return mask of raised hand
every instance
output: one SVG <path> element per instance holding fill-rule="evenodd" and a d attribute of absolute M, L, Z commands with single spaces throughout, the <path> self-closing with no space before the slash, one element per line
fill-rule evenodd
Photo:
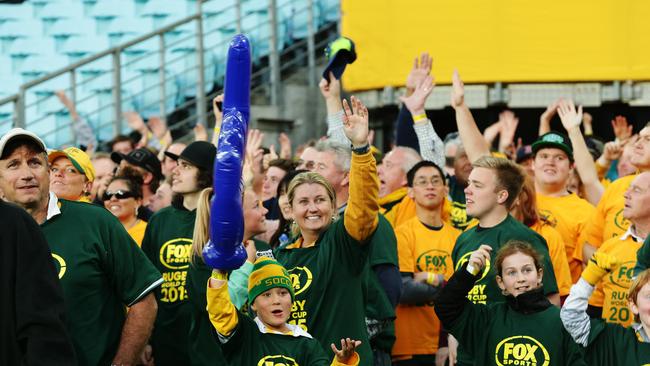
<path fill-rule="evenodd" d="M 505 152 L 508 147 L 514 144 L 514 139 L 516 131 L 518 126 L 519 120 L 513 112 L 509 110 L 506 110 L 502 112 L 501 111 L 499 120 L 501 121 L 501 127 L 499 145 L 499 151 Z"/>
<path fill-rule="evenodd" d="M 414 60 L 413 66 L 408 75 L 406 81 L 407 95 L 415 91 L 415 90 L 422 81 L 428 76 L 431 71 L 433 61 L 430 55 L 426 52 L 421 55 L 420 60 L 416 57 Z"/>
<path fill-rule="evenodd" d="M 558 112 L 563 126 L 567 131 L 571 131 L 575 128 L 579 128 L 580 124 L 581 124 L 583 115 L 582 106 L 578 107 L 577 112 L 574 103 L 572 100 L 565 100 L 563 99 L 559 101 L 558 108 Z"/>
<path fill-rule="evenodd" d="M 335 77 L 331 71 L 329 74 L 329 81 L 323 78 L 319 83 L 319 88 L 322 94 L 325 99 L 334 99 L 339 100 L 341 92 L 341 85 L 339 80 L 335 78 Z"/>
<path fill-rule="evenodd" d="M 632 135 L 633 125 L 627 123 L 627 119 L 623 116 L 617 115 L 611 122 L 612 128 L 615 136 L 618 141 L 624 141 L 628 139 Z"/>
<path fill-rule="evenodd" d="M 213 98 L 212 102 L 213 112 L 213 116 L 214 114 L 216 124 L 220 125 L 222 120 L 223 115 L 223 111 L 222 110 L 219 106 L 223 102 L 224 98 L 224 94 L 220 94 Z"/>
<path fill-rule="evenodd" d="M 607 142 L 604 146 L 604 150 L 602 155 L 604 159 L 608 162 L 611 162 L 620 158 L 622 154 L 623 150 L 623 148 L 619 142 L 613 141 L 609 141 L 611 142 Z"/>
<path fill-rule="evenodd" d="M 400 99 L 411 113 L 413 115 L 425 114 L 425 108 L 424 108 L 426 100 L 431 93 L 435 85 L 433 77 L 427 74 L 419 83 L 412 94 L 407 97 L 400 97 Z"/>
<path fill-rule="evenodd" d="M 557 112 L 558 106 L 561 100 L 560 98 L 549 105 L 543 113 L 540 118 L 542 120 L 548 121 L 550 124 L 550 121 Z"/>
<path fill-rule="evenodd" d="M 289 137 L 286 133 L 283 132 L 279 134 L 278 139 L 280 146 L 280 155 L 279 153 L 280 158 L 285 159 L 291 159 L 291 141 Z"/>
<path fill-rule="evenodd" d="M 152 132 L 155 137 L 159 139 L 159 140 L 163 138 L 168 129 L 166 123 L 162 118 L 157 117 L 153 117 L 151 118 L 150 118 L 147 124 L 149 128 Z"/>
<path fill-rule="evenodd" d="M 368 136 L 369 132 L 368 121 L 368 111 L 365 105 L 356 97 L 352 96 L 350 99 L 351 108 L 346 99 L 342 100 L 344 111 L 344 131 L 346 136 L 352 143 L 353 147 L 362 147 L 368 145 Z"/>
<path fill-rule="evenodd" d="M 335 353 L 337 361 L 346 365 L 349 360 L 355 353 L 356 348 L 360 346 L 362 342 L 361 341 L 353 340 L 349 338 L 345 339 L 341 339 L 341 346 L 342 346 L 340 350 L 336 347 L 334 343 L 331 344 L 331 350 Z"/>
<path fill-rule="evenodd" d="M 460 107 L 464 105 L 464 84 L 461 79 L 459 75 L 458 70 L 454 70 L 452 77 L 451 105 L 454 109 Z"/>
<path fill-rule="evenodd" d="M 208 134 L 206 130 L 204 125 L 200 123 L 197 123 L 193 129 L 195 137 L 195 141 L 208 141 Z"/>
<path fill-rule="evenodd" d="M 468 270 L 472 270 L 470 272 L 475 275 L 481 272 L 485 268 L 491 257 L 490 254 L 492 250 L 491 246 L 485 245 L 481 245 L 476 251 L 472 252 L 468 261 Z"/>

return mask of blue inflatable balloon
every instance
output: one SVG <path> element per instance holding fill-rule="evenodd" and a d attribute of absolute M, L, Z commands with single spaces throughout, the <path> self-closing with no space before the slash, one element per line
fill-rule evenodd
<path fill-rule="evenodd" d="M 223 119 L 218 140 L 218 151 L 215 161 L 213 187 L 215 193 L 211 203 L 210 226 L 210 239 L 203 251 L 203 257 L 206 264 L 212 268 L 227 271 L 239 268 L 246 260 L 247 254 L 242 243 L 244 227 L 242 200 L 242 189 L 241 178 L 244 159 L 250 107 L 250 91 L 251 57 L 249 40 L 242 34 L 235 36 L 231 41 L 229 46 L 224 86 Z"/>

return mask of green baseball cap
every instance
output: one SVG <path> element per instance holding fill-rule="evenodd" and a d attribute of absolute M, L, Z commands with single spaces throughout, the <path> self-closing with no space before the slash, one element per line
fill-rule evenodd
<path fill-rule="evenodd" d="M 322 74 L 324 79 L 329 80 L 329 72 L 331 71 L 336 79 L 340 79 L 347 65 L 353 63 L 356 59 L 355 43 L 351 39 L 344 37 L 340 37 L 329 44 L 325 51 L 326 56 L 328 59 L 328 64 Z"/>
<path fill-rule="evenodd" d="M 573 161 L 573 152 L 571 144 L 567 136 L 559 132 L 551 131 L 539 137 L 531 146 L 533 154 L 534 155 L 540 150 L 546 148 L 556 148 L 561 150 L 565 152 L 571 161 Z"/>

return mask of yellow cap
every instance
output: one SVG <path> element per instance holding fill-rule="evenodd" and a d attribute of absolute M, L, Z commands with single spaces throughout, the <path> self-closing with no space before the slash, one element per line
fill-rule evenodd
<path fill-rule="evenodd" d="M 67 157 L 76 169 L 81 173 L 85 175 L 90 182 L 94 181 L 95 175 L 95 171 L 89 156 L 83 151 L 75 147 L 69 147 L 63 150 L 57 150 L 53 151 L 48 154 L 48 159 L 50 164 L 57 158 L 62 156 Z"/>

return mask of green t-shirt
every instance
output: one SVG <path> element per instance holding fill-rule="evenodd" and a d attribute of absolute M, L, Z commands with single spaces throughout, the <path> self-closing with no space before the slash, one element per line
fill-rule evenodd
<path fill-rule="evenodd" d="M 646 269 L 650 268 L 650 235 L 645 241 L 643 245 L 637 252 L 637 260 L 636 265 L 634 269 L 634 275 L 636 276 Z"/>
<path fill-rule="evenodd" d="M 222 351 L 230 366 L 253 366 L 257 365 L 264 366 L 325 366 L 330 365 L 330 361 L 321 347 L 320 343 L 314 339 L 303 336 L 296 337 L 289 335 L 284 335 L 269 333 L 261 333 L 255 321 L 238 311 L 238 324 L 228 341 L 222 344 Z M 212 365 L 222 365 L 216 362 Z M 217 336 L 214 331 L 215 342 Z"/>
<path fill-rule="evenodd" d="M 371 340 L 371 346 L 390 353 L 395 341 L 395 330 L 394 326 L 395 310 L 392 305 L 372 268 L 378 265 L 387 264 L 394 265 L 398 270 L 397 240 L 392 227 L 383 215 L 380 214 L 377 229 L 371 238 L 369 243 L 370 247 L 367 277 L 365 284 L 367 291 L 367 296 L 365 301 L 366 317 L 380 322 L 379 330 L 378 334 L 374 335 Z"/>
<path fill-rule="evenodd" d="M 275 253 L 276 259 L 288 270 L 294 286 L 295 298 L 289 323 L 301 326 L 319 341 L 330 357 L 334 356 L 330 348 L 331 343 L 340 344 L 340 339 L 349 337 L 363 342 L 358 351 L 361 358 L 360 365 L 372 365 L 373 361 L 366 328 L 363 287 L 367 269 L 369 245 L 362 245 L 350 236 L 346 231 L 343 217 L 333 223 L 319 238 L 314 246 L 306 248 L 295 248 L 281 247 Z"/>
<path fill-rule="evenodd" d="M 506 301 L 496 282 L 496 272 L 492 265 L 500 248 L 510 240 L 515 239 L 530 243 L 543 257 L 543 285 L 545 294 L 552 294 L 558 292 L 557 286 L 545 239 L 509 215 L 503 221 L 492 228 L 482 228 L 477 225 L 462 233 L 458 238 L 452 252 L 452 259 L 456 271 L 468 260 L 471 253 L 484 244 L 492 247 L 491 257 L 481 278 L 467 295 L 468 299 L 477 304 L 489 304 Z M 471 364 L 471 359 L 462 347 L 458 349 L 458 360 L 460 365 Z"/>
<path fill-rule="evenodd" d="M 479 305 L 468 303 L 463 310 L 459 318 L 454 321 L 449 330 L 459 341 L 461 345 L 475 356 L 475 365 L 487 365 L 491 366 L 514 365 L 539 366 L 585 365 L 581 347 L 576 344 L 565 329 L 560 318 L 560 309 L 552 305 L 544 310 L 530 314 L 523 314 L 512 309 L 508 304 L 502 302 L 489 305 Z"/>
<path fill-rule="evenodd" d="M 591 319 L 591 327 L 585 359 L 590 366 L 608 366 L 612 365 L 623 366 L 641 366 L 650 364 L 650 343 L 644 343 L 638 340 L 635 331 L 631 327 L 625 328 L 617 324 L 610 324 L 601 319 Z"/>
<path fill-rule="evenodd" d="M 126 318 L 126 306 L 134 304 L 162 282 L 160 274 L 133 241 L 120 222 L 104 208 L 89 204 L 64 200 L 58 200 L 61 213 L 52 217 L 41 225 L 51 251 L 64 294 L 67 326 L 73 341 L 79 365 L 106 365 L 110 364 L 117 350 L 121 336 L 122 327 Z"/>
<path fill-rule="evenodd" d="M 194 366 L 206 366 L 225 365 L 226 361 L 222 353 L 220 342 L 214 336 L 214 329 L 207 312 L 206 288 L 208 280 L 211 275 L 212 269 L 206 266 L 201 259 L 195 257 L 188 269 L 186 287 L 191 307 L 190 315 L 191 317 L 188 340 L 189 344 L 189 356 L 190 360 L 189 365 Z"/>
<path fill-rule="evenodd" d="M 451 206 L 450 219 L 451 223 L 456 229 L 463 230 L 466 228 L 471 220 L 471 218 L 467 216 L 466 209 L 466 199 L 464 191 L 466 185 L 462 185 L 457 181 L 455 175 L 449 178 L 449 195 Z"/>
<path fill-rule="evenodd" d="M 150 340 L 153 350 L 153 356 L 157 365 L 176 365 L 189 363 L 188 346 L 188 335 L 190 324 L 190 315 L 191 307 L 186 289 L 186 280 L 190 257 L 196 211 L 189 211 L 181 207 L 170 206 L 162 209 L 152 216 L 147 226 L 142 244 L 142 250 L 163 275 L 164 283 L 156 291 L 156 297 L 158 304 L 158 310 L 153 332 Z"/>

